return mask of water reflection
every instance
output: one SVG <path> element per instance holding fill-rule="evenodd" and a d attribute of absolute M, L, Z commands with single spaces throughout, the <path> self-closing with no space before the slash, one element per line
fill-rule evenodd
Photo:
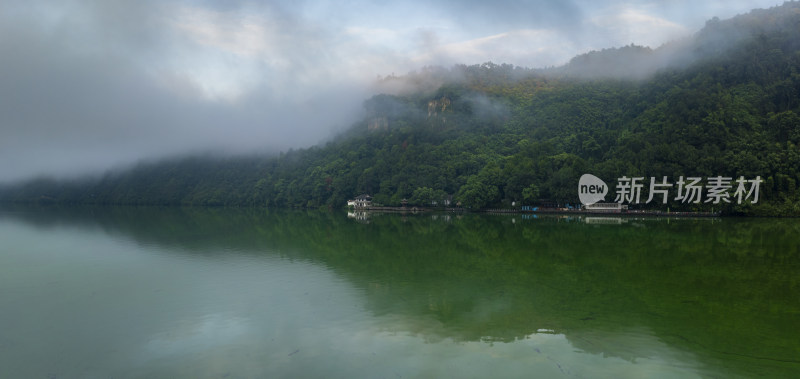
<path fill-rule="evenodd" d="M 583 218 L 583 221 L 588 224 L 592 224 L 619 225 L 626 223 L 630 220 L 624 217 L 600 217 L 590 216 Z"/>
<path fill-rule="evenodd" d="M 0 284 L 36 286 L 47 277 L 62 277 L 57 290 L 40 290 L 62 300 L 32 305 L 22 293 L 3 292 L 0 301 L 21 311 L 4 313 L 6 321 L 18 321 L 32 310 L 50 317 L 26 324 L 26 335 L 38 335 L 37 324 L 57 325 L 67 311 L 70 322 L 36 346 L 47 356 L 62 354 L 68 343 L 98 333 L 94 346 L 113 346 L 114 352 L 99 356 L 127 370 L 114 371 L 111 364 L 80 373 L 153 373 L 200 377 L 270 373 L 278 375 L 345 376 L 366 370 L 384 376 L 449 376 L 455 371 L 477 377 L 501 369 L 512 376 L 532 370 L 554 376 L 584 377 L 791 376 L 800 370 L 798 319 L 799 226 L 791 220 L 725 219 L 628 219 L 577 217 L 540 217 L 433 214 L 416 215 L 372 214 L 366 224 L 340 213 L 207 209 L 93 208 L 27 209 L 2 212 L 4 241 L 20 240 L 19 249 L 40 252 L 57 245 L 69 259 L 41 268 L 5 248 L 4 265 L 24 262 L 36 280 L 4 272 Z M 0 349 L 10 350 L 8 341 L 20 344 L 25 338 L 0 334 Z M 63 268 L 72 260 L 76 261 L 74 271 Z M 91 361 L 88 351 L 76 361 Z M 35 351 L 32 346 L 13 351 Z M 64 242 L 84 241 L 84 246 Z"/>

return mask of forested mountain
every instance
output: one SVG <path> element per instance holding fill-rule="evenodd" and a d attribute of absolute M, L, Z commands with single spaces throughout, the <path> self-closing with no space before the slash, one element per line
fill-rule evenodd
<path fill-rule="evenodd" d="M 606 179 L 613 188 L 616 178 L 629 176 L 678 178 L 682 176 L 763 178 L 759 204 L 671 204 L 673 209 L 706 210 L 713 206 L 731 213 L 782 215 L 800 215 L 800 148 L 800 3 L 791 2 L 766 10 L 757 10 L 725 21 L 713 19 L 693 37 L 654 49 L 634 45 L 580 55 L 561 68 L 529 69 L 506 64 L 458 65 L 448 69 L 431 67 L 403 76 L 382 78 L 382 84 L 394 91 L 372 97 L 364 103 L 366 118 L 335 139 L 323 145 L 288 152 L 275 157 L 191 157 L 146 164 L 90 180 L 60 181 L 41 179 L 0 189 L 0 197 L 6 201 L 170 205 L 230 205 L 283 207 L 339 207 L 358 194 L 372 194 L 374 202 L 398 206 L 403 198 L 421 205 L 451 197 L 469 208 L 508 206 L 512 203 L 577 203 L 577 179 L 586 172 Z"/>

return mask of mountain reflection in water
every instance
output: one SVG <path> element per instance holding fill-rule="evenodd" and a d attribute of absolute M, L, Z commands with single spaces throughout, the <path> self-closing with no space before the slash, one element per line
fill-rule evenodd
<path fill-rule="evenodd" d="M 610 217 L 523 217 L 515 215 L 437 214 L 369 214 L 348 218 L 347 213 L 191 208 L 107 208 L 97 207 L 7 208 L 0 212 L 0 232 L 5 241 L 19 241 L 0 251 L 3 261 L 0 298 L 6 324 L 21 323 L 28 336 L 0 332 L 0 368 L 0 376 L 20 374 L 166 375 L 214 377 L 211 371 L 196 371 L 211 365 L 221 374 L 339 376 L 358 374 L 418 376 L 457 374 L 471 376 L 499 372 L 514 376 L 530 371 L 575 377 L 792 376 L 800 372 L 800 347 L 798 282 L 800 225 L 790 219 L 621 219 Z M 94 349 L 124 341 L 139 349 L 117 346 L 118 353 L 94 371 L 71 366 L 62 359 L 40 372 L 29 367 L 50 354 L 70 354 L 64 346 L 33 347 L 68 343 L 66 337 L 85 338 L 81 332 L 69 332 L 79 318 L 89 318 L 108 335 L 98 338 Z M 82 308 L 69 310 L 70 320 L 52 316 L 46 322 L 65 322 L 58 338 L 24 323 L 29 310 L 48 308 L 27 303 L 49 292 L 75 299 L 49 306 L 50 311 L 79 304 Z M 26 265 L 31 278 L 44 276 L 29 260 L 34 255 L 66 262 L 46 269 L 69 284 L 55 290 L 28 281 L 13 264 Z M 106 246 L 90 257 L 63 242 L 77 235 L 89 246 Z M 47 233 L 56 245 L 52 252 L 23 238 L 40 239 Z M 43 339 L 39 345 L 23 343 L 26 338 Z M 127 294 L 104 294 L 104 288 Z M 71 360 L 88 360 L 88 352 Z M 24 255 L 25 246 L 39 246 Z M 73 273 L 63 267 L 77 265 Z"/>

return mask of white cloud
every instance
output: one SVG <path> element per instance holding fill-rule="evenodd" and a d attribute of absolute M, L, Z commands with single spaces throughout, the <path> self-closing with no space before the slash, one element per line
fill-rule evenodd
<path fill-rule="evenodd" d="M 402 2 L 330 3 L 306 0 L 291 3 L 211 0 L 149 1 L 64 0 L 57 2 L 34 0 L 5 0 L 0 8 L 0 136 L 0 181 L 22 178 L 41 173 L 69 175 L 138 160 L 203 150 L 245 151 L 310 146 L 354 121 L 376 75 L 402 74 L 426 65 L 476 64 L 488 61 L 534 67 L 558 65 L 583 52 L 633 43 L 657 46 L 682 33 L 695 31 L 711 16 L 727 17 L 761 6 L 777 5 L 758 2 L 626 1 L 500 1 L 496 3 L 437 0 Z"/>
<path fill-rule="evenodd" d="M 560 31 L 544 29 L 521 29 L 463 41 L 432 46 L 429 51 L 424 52 L 414 58 L 414 62 L 421 64 L 427 64 L 435 62 L 447 65 L 459 63 L 470 64 L 477 64 L 489 61 L 497 63 L 510 63 L 521 66 L 540 67 L 565 63 L 580 47 L 575 45 L 571 40 Z"/>
<path fill-rule="evenodd" d="M 612 47 L 626 45 L 632 43 L 656 48 L 665 43 L 674 40 L 690 35 L 694 31 L 682 25 L 648 13 L 644 10 L 631 7 L 614 7 L 593 18 L 589 21 L 604 34 L 603 42 L 607 43 L 611 42 L 613 46 L 603 46 Z"/>

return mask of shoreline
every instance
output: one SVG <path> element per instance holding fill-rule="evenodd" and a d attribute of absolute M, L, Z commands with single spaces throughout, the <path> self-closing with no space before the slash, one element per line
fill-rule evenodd
<path fill-rule="evenodd" d="M 722 217 L 722 212 L 689 212 L 673 211 L 669 212 L 654 210 L 628 210 L 623 212 L 605 211 L 598 211 L 579 209 L 547 208 L 535 210 L 507 209 L 502 208 L 492 209 L 469 210 L 464 208 L 437 208 L 415 207 L 361 207 L 347 210 L 354 212 L 380 212 L 403 213 L 442 212 L 453 213 L 451 212 L 501 214 L 550 214 L 573 215 L 591 215 L 614 216 L 620 216 L 624 217 L 629 216 L 676 217 Z"/>

